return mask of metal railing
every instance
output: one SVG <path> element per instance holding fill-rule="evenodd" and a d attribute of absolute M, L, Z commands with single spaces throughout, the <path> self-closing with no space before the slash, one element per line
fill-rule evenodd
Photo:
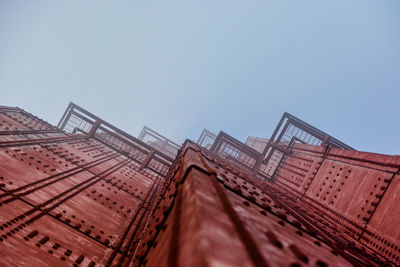
<path fill-rule="evenodd" d="M 144 126 L 138 138 L 138 139 L 152 147 L 157 150 L 171 157 L 171 158 L 175 158 L 177 154 L 180 147 L 179 145 L 169 139 L 165 137 L 153 130 L 145 126 Z"/>
<path fill-rule="evenodd" d="M 280 164 L 284 159 L 286 154 L 290 153 L 291 148 L 294 143 L 300 143 L 318 146 L 333 147 L 350 150 L 355 150 L 351 147 L 324 132 L 309 124 L 286 112 L 285 111 L 276 128 L 268 142 L 262 154 L 262 157 L 259 158 L 254 169 L 257 173 L 269 179 L 273 180 L 275 172 Z"/>
<path fill-rule="evenodd" d="M 215 141 L 217 137 L 217 135 L 206 129 L 204 129 L 201 134 L 197 142 L 197 143 L 199 146 L 208 150 L 210 150 Z"/>
<path fill-rule="evenodd" d="M 125 155 L 141 165 L 142 168 L 148 168 L 156 173 L 160 175 L 165 176 L 174 159 L 173 155 L 168 155 L 160 151 L 125 132 L 105 121 L 77 105 L 71 102 L 62 117 L 58 125 L 58 128 L 68 133 L 84 134 L 87 138 L 92 138 Z"/>
<path fill-rule="evenodd" d="M 210 149 L 210 153 L 224 157 L 241 165 L 249 169 L 253 169 L 257 161 L 261 156 L 261 153 L 260 153 L 243 143 L 229 135 L 221 131 L 216 138 L 213 144 Z"/>

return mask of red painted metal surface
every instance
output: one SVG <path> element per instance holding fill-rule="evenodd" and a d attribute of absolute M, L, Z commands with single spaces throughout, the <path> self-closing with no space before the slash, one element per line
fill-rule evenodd
<path fill-rule="evenodd" d="M 212 146 L 204 145 L 205 135 L 199 146 L 187 140 L 181 148 L 175 161 L 168 155 L 120 130 L 83 109 L 71 103 L 57 128 L 18 108 L 0 107 L 0 266 L 297 266 L 394 266 L 400 264 L 400 231 L 398 225 L 400 218 L 400 209 L 397 205 L 400 193 L 400 157 L 355 151 L 332 137 L 324 138 L 320 131 L 290 115 L 287 128 L 281 123 L 267 145 L 265 156 L 221 131 Z M 307 133 L 303 135 L 291 134 L 291 125 Z M 274 161 L 271 151 L 279 152 L 279 157 Z"/>
<path fill-rule="evenodd" d="M 354 187 L 342 188 L 343 203 L 332 204 L 326 199 L 307 196 L 304 190 L 300 192 L 279 182 L 281 178 L 276 179 L 276 183 L 267 183 L 262 179 L 244 170 L 238 165 L 202 150 L 188 142 L 181 153 L 175 172 L 171 175 L 169 184 L 140 240 L 141 244 L 132 262 L 137 265 L 160 266 L 174 265 L 185 266 L 218 266 L 222 264 L 229 266 L 280 266 L 293 265 L 336 266 L 359 265 L 369 266 L 396 265 L 398 261 L 397 255 L 393 254 L 397 247 L 393 240 L 385 246 L 385 250 L 392 249 L 387 253 L 382 253 L 372 245 L 369 231 L 373 229 L 382 241 L 385 235 L 357 215 L 348 213 L 341 207 L 346 207 L 350 210 L 361 210 L 364 206 L 357 204 L 365 201 L 369 192 L 365 192 L 365 187 L 361 186 L 359 190 L 363 191 L 365 198 L 361 194 L 359 202 L 353 201 L 359 197 L 354 192 Z M 352 174 L 346 178 L 357 181 L 364 176 L 362 164 L 370 165 L 374 162 L 387 171 L 400 166 L 399 157 L 378 155 L 369 153 L 332 149 L 330 157 L 338 169 Z M 314 184 L 324 183 L 333 164 L 314 172 Z M 392 225 L 393 233 L 397 231 L 396 223 L 397 217 L 385 218 L 386 225 Z M 347 168 L 339 166 L 344 156 L 352 161 Z M 388 202 L 395 208 L 395 195 L 385 196 L 394 200 Z M 338 183 L 332 178 L 331 183 Z M 362 163 L 356 166 L 355 161 Z M 338 177 L 336 173 L 331 176 Z"/>
<path fill-rule="evenodd" d="M 264 150 L 268 144 L 269 140 L 270 139 L 264 138 L 262 138 L 249 136 L 246 141 L 245 144 L 248 146 L 261 153 L 263 153 Z"/>
<path fill-rule="evenodd" d="M 0 255 L 0 266 L 48 266 L 77 265 L 84 266 L 107 265 L 117 266 L 119 261 L 126 256 L 126 250 L 134 235 L 141 225 L 141 217 L 148 212 L 148 208 L 163 176 L 153 162 L 154 153 L 144 147 L 139 152 L 140 142 L 132 146 L 128 153 L 122 153 L 117 149 L 93 138 L 88 138 L 81 134 L 67 134 L 31 115 L 19 109 L 1 108 L 0 113 Z M 168 158 L 163 161 L 168 164 Z"/>
<path fill-rule="evenodd" d="M 398 223 L 400 214 L 400 209 L 397 204 L 399 196 L 399 184 L 400 156 L 392 156 L 332 148 L 327 149 L 297 143 L 293 148 L 292 153 L 285 157 L 276 176 L 276 184 L 282 186 L 287 191 L 295 193 L 302 200 L 315 207 L 332 223 L 341 228 L 343 232 L 350 231 L 349 236 L 371 249 L 376 253 L 398 264 L 400 255 L 400 244 Z"/>

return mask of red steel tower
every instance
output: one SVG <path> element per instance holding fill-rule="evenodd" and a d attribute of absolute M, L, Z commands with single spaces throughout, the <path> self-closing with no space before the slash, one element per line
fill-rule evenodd
<path fill-rule="evenodd" d="M 400 209 L 397 204 L 400 194 L 400 157 L 358 151 L 288 113 L 284 114 L 272 136 L 267 138 L 249 138 L 246 145 L 223 131 L 217 135 L 205 129 L 196 144 L 188 140 L 181 146 L 145 126 L 139 138 L 134 137 L 71 102 L 58 125 L 53 126 L 21 109 L 0 106 L 0 266 L 340 266 L 394 266 L 400 264 Z"/>

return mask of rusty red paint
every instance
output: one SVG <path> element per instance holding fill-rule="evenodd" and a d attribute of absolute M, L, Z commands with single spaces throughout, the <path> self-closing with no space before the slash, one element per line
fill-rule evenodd
<path fill-rule="evenodd" d="M 267 145 L 281 154 L 269 157 L 276 160 L 267 171 L 261 154 L 225 133 L 216 136 L 214 146 L 202 147 L 186 140 L 175 160 L 75 105 L 71 103 L 58 126 L 71 131 L 64 132 L 19 108 L 0 107 L 0 265 L 11 266 L 218 266 L 344 266 L 359 265 L 372 266 L 400 264 L 399 216 L 398 197 L 400 193 L 400 157 L 369 153 L 335 147 L 344 144 L 293 117 L 291 122 L 320 137 L 317 145 L 296 138 L 285 142 L 281 133 L 292 130 L 289 124 L 273 135 Z M 72 124 L 75 117 L 82 121 L 80 126 Z M 221 153 L 233 148 L 236 154 Z M 274 142 L 276 134 L 282 141 Z"/>
<path fill-rule="evenodd" d="M 137 220 L 146 210 L 150 200 L 146 197 L 162 177 L 148 168 L 141 169 L 139 162 L 145 158 L 138 153 L 134 160 L 98 141 L 79 134 L 74 135 L 66 134 L 42 121 L 18 109 L 5 110 L 1 109 L 0 119 L 2 135 L 0 135 L 0 181 L 1 185 L 0 202 L 1 233 L 0 238 L 0 265 L 15 266 L 33 266 L 76 265 L 87 266 L 104 265 L 110 262 L 112 266 L 123 253 L 125 244 L 130 238 L 133 230 L 140 227 Z M 148 157 L 147 164 L 153 159 Z M 142 153 L 148 152 L 143 149 Z"/>

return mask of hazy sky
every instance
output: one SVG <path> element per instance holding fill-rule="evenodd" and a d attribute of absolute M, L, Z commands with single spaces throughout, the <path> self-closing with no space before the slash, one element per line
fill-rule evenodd
<path fill-rule="evenodd" d="M 18 106 L 54 124 L 58 121 L 70 100 L 126 131 L 137 136 L 144 124 L 179 142 L 187 138 L 196 140 L 204 127 L 216 133 L 222 130 L 242 140 L 249 136 L 270 137 L 284 110 L 295 115 L 359 150 L 400 155 L 400 1 L 371 0 L 295 1 L 276 0 L 250 1 L 148 1 L 14 1 L 1 0 L 0 5 L 0 105 Z"/>

